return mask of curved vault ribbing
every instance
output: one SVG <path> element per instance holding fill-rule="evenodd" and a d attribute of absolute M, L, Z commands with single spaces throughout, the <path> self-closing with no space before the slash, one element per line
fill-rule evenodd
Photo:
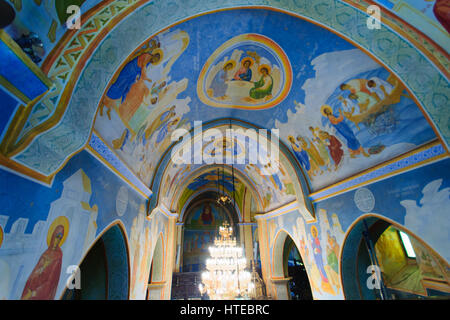
<path fill-rule="evenodd" d="M 200 2 L 193 4 L 172 4 L 169 11 L 164 2 L 155 2 L 151 4 L 144 2 L 132 2 L 129 10 L 111 20 L 112 25 L 118 24 L 110 33 L 107 40 L 101 42 L 101 38 L 95 41 L 96 48 L 92 47 L 86 52 L 77 56 L 76 61 L 82 64 L 91 56 L 90 63 L 82 70 L 78 68 L 76 72 L 69 72 L 51 97 L 44 96 L 43 99 L 52 99 L 48 103 L 59 101 L 56 97 L 66 85 L 65 94 L 72 92 L 73 96 L 66 106 L 58 106 L 57 109 L 71 110 L 73 104 L 81 102 L 80 97 L 84 97 L 82 103 L 87 109 L 79 110 L 75 113 L 68 112 L 63 115 L 59 112 L 53 114 L 63 120 L 58 123 L 58 132 L 66 132 L 65 152 L 54 153 L 53 149 L 49 147 L 48 139 L 54 139 L 55 130 L 42 125 L 39 129 L 46 128 L 47 132 L 33 141 L 29 148 L 16 154 L 13 162 L 31 169 L 34 173 L 29 173 L 34 177 L 41 180 L 48 181 L 70 157 L 88 143 L 89 127 L 77 127 L 75 135 L 72 126 L 68 126 L 75 118 L 76 114 L 91 118 L 95 117 L 96 105 L 94 87 L 87 85 L 74 89 L 75 77 L 79 77 L 78 85 L 80 86 L 86 76 L 91 77 L 98 68 L 99 57 L 104 55 L 104 45 L 116 40 L 119 35 L 127 38 L 128 47 L 121 48 L 122 54 L 116 55 L 114 61 L 109 60 L 109 71 L 104 70 L 102 77 L 95 88 L 103 88 L 123 61 L 123 56 L 129 54 L 131 48 L 137 48 L 148 36 L 148 32 L 154 33 L 165 28 L 173 21 L 180 21 L 201 12 L 206 14 L 204 5 Z M 413 46 L 401 38 L 385 25 L 377 33 L 371 33 L 364 28 L 366 17 L 364 13 L 348 4 L 342 4 L 332 0 L 325 0 L 310 8 L 297 2 L 267 3 L 263 1 L 256 1 L 241 3 L 208 3 L 206 7 L 209 12 L 234 7 L 251 5 L 252 7 L 270 5 L 270 9 L 284 11 L 320 25 L 333 31 L 362 48 L 384 64 L 404 81 L 406 85 L 437 127 L 438 136 L 442 136 L 445 144 L 448 140 L 448 131 L 439 119 L 440 112 L 445 104 L 440 103 L 443 98 L 448 100 L 448 83 L 435 67 Z M 145 34 L 130 34 L 125 30 L 139 30 L 131 27 L 136 24 L 149 26 Z M 59 70 L 54 65 L 45 67 L 56 81 Z M 414 61 L 415 68 L 405 68 L 403 57 L 408 57 L 409 61 Z M 345 28 L 345 21 L 351 21 L 359 27 L 349 29 Z M 46 150 L 48 157 L 41 157 L 37 149 Z M 418 81 L 425 72 L 428 76 L 427 82 Z M 49 64 L 62 62 L 56 58 L 47 62 Z M 391 44 L 388 48 L 378 47 L 380 43 Z M 397 57 L 393 57 L 395 45 L 402 50 L 397 50 Z M 347 20 L 341 21 L 338 16 L 348 16 Z M 64 49 L 58 49 L 55 53 L 63 54 Z M 325 14 L 320 8 L 328 7 Z M 90 18 L 95 19 L 95 13 L 91 13 Z M 147 20 L 156 16 L 160 19 Z M 88 25 L 83 25 L 82 33 Z M 392 25 L 392 20 L 385 22 Z M 83 92 L 88 88 L 91 92 Z M 71 64 L 76 69 L 77 64 Z M 33 135 L 34 129 L 29 133 Z M 52 117 L 52 123 L 56 120 Z M 62 44 L 67 45 L 69 41 Z M 14 167 L 13 163 L 8 164 Z"/>

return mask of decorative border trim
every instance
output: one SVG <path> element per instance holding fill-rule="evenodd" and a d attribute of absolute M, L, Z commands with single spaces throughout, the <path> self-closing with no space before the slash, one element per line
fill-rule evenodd
<path fill-rule="evenodd" d="M 134 174 L 131 170 L 127 168 L 124 164 L 109 148 L 96 134 L 92 134 L 92 136 L 88 146 L 86 148 L 89 152 L 93 154 L 97 159 L 108 167 L 116 174 L 142 195 L 146 198 L 150 198 L 152 195 L 152 191 L 141 182 Z"/>
<path fill-rule="evenodd" d="M 328 187 L 313 193 L 308 196 L 313 203 L 318 202 L 337 195 L 374 182 L 403 173 L 416 167 L 448 156 L 448 153 L 441 144 L 437 142 L 434 142 L 387 162 L 381 164 L 373 168 Z"/>

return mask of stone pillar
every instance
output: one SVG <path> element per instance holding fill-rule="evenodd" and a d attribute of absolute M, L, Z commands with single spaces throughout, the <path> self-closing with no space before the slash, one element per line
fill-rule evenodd
<path fill-rule="evenodd" d="M 272 278 L 271 281 L 275 290 L 275 295 L 273 298 L 277 300 L 290 300 L 290 297 L 289 282 L 292 278 L 293 277 L 290 277 L 286 278 Z"/>

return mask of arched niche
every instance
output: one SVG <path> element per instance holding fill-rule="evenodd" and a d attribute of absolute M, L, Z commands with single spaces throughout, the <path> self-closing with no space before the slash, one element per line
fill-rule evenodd
<path fill-rule="evenodd" d="M 232 205 L 222 206 L 218 205 L 215 200 L 217 196 L 214 197 L 214 193 L 208 193 L 192 201 L 187 210 L 184 216 L 182 248 L 181 247 L 182 265 L 182 272 L 200 272 L 206 268 L 205 262 L 209 254 L 208 247 L 214 243 L 214 239 L 217 235 L 217 231 L 220 225 L 226 221 L 233 227 L 234 232 L 233 236 L 239 239 L 239 229 L 237 226 L 238 220 L 236 212 Z"/>
<path fill-rule="evenodd" d="M 153 252 L 149 280 L 147 295 L 147 300 L 161 300 L 164 298 L 163 293 L 164 293 L 165 279 L 164 273 L 165 271 L 165 259 L 164 240 L 162 232 L 158 238 L 158 239 Z"/>
<path fill-rule="evenodd" d="M 272 250 L 272 276 L 271 281 L 276 289 L 276 299 L 281 300 L 299 299 L 304 300 L 308 300 L 313 298 L 308 276 L 300 253 L 292 237 L 284 230 L 280 230 L 277 234 L 275 238 Z M 293 260 L 296 265 L 289 267 L 289 260 Z M 301 293 L 294 293 L 299 289 L 301 289 Z"/>
<path fill-rule="evenodd" d="M 435 250 L 413 233 L 401 225 L 379 215 L 367 214 L 356 220 L 348 230 L 342 247 L 340 269 L 344 295 L 346 299 L 354 300 L 426 299 L 440 298 L 444 296 L 450 296 L 450 268 L 448 264 Z"/>
<path fill-rule="evenodd" d="M 72 289 L 67 288 L 62 296 L 62 300 L 129 300 L 129 258 L 126 237 L 121 224 L 117 223 L 112 225 L 98 238 L 85 255 L 82 261 L 79 265 L 79 278 L 81 287 Z M 72 282 L 76 283 L 76 276 Z"/>

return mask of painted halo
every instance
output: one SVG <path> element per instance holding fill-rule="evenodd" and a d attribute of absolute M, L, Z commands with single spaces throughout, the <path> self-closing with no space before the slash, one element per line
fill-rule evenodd
<path fill-rule="evenodd" d="M 59 246 L 63 246 L 62 245 L 65 241 L 68 235 L 69 231 L 69 221 L 66 217 L 62 216 L 60 216 L 53 221 L 49 228 L 47 236 L 47 245 L 50 246 L 51 240 L 51 238 L 56 227 L 61 225 L 64 229 L 64 233 L 63 237 L 60 242 Z"/>
<path fill-rule="evenodd" d="M 223 43 L 208 59 L 202 69 L 197 84 L 197 93 L 200 100 L 207 105 L 214 107 L 231 108 L 250 110 L 257 110 L 271 108 L 282 102 L 290 92 L 293 80 L 291 64 L 286 54 L 280 46 L 272 40 L 260 34 L 242 34 Z M 269 71 L 270 83 L 264 83 L 260 69 L 264 67 Z M 230 61 L 236 62 L 231 70 L 223 70 Z M 250 61 L 250 73 L 244 66 L 245 61 Z M 244 74 L 244 78 L 240 78 L 238 74 Z"/>

